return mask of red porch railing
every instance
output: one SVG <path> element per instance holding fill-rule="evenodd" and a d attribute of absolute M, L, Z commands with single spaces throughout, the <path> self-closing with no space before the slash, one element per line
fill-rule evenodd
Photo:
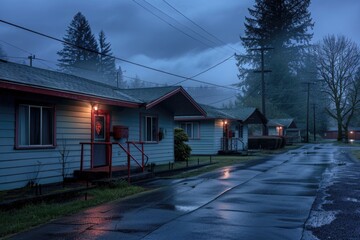
<path fill-rule="evenodd" d="M 110 179 L 112 176 L 112 146 L 115 145 L 119 146 L 126 154 L 127 156 L 128 181 L 130 181 L 131 169 L 131 160 L 133 160 L 141 169 L 144 173 L 144 169 L 149 159 L 148 155 L 145 154 L 144 149 L 144 143 L 142 142 L 129 141 L 125 143 L 127 144 L 127 148 L 126 148 L 121 144 L 118 142 L 80 142 L 81 146 L 80 172 L 83 172 L 84 168 L 84 145 L 90 145 L 91 157 L 91 162 L 93 159 L 93 146 L 97 144 L 101 145 L 105 145 L 109 146 L 109 152 L 108 150 L 109 158 L 108 174 Z M 131 151 L 131 146 L 134 146 L 141 154 L 141 163 L 131 154 L 130 149 Z M 138 145 L 142 145 L 140 149 Z M 90 165 L 92 169 L 93 168 L 91 163 Z M 145 160 L 146 157 L 146 162 Z"/>
<path fill-rule="evenodd" d="M 232 151 L 236 151 L 234 152 L 241 150 L 245 150 L 245 145 L 243 141 L 239 138 L 221 138 L 221 150 L 225 152 Z M 239 143 L 241 144 L 241 148 L 239 150 Z"/>

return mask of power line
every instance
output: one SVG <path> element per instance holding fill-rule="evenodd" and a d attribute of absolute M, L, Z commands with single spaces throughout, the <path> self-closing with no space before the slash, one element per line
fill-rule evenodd
<path fill-rule="evenodd" d="M 169 75 L 187 80 L 189 80 L 200 83 L 222 88 L 234 90 L 239 90 L 239 89 L 232 87 L 225 86 L 211 83 L 195 79 L 192 76 L 191 78 L 169 72 L 151 67 L 141 64 L 124 59 L 114 56 L 101 53 L 97 51 L 80 46 L 51 36 L 46 34 L 17 25 L 0 19 L 0 22 L 10 25 L 17 28 L 45 37 L 62 43 L 65 44 L 76 47 L 83 50 L 98 54 L 112 58 L 137 66 L 141 67 L 158 72 Z M 234 56 L 232 54 L 231 56 L 219 63 L 209 69 L 203 71 L 203 72 L 196 74 L 196 76 L 198 76 L 203 73 L 219 65 Z"/>
<path fill-rule="evenodd" d="M 176 30 L 180 32 L 194 40 L 199 42 L 208 47 L 213 48 L 213 47 L 202 41 L 192 36 L 179 28 L 172 24 L 167 21 L 160 16 L 155 13 L 146 7 L 135 0 L 132 1 L 134 2 L 141 7 L 164 22 Z M 155 8 L 154 6 L 147 2 L 146 3 L 154 7 Z M 160 11 L 159 9 L 158 11 Z"/>
<path fill-rule="evenodd" d="M 182 26 L 198 36 L 210 42 L 215 45 L 216 45 L 216 42 L 213 41 L 208 38 L 205 37 L 199 33 L 195 31 L 189 27 L 183 24 L 160 9 L 156 7 L 152 4 L 145 0 L 142 0 L 152 7 L 169 18 L 170 19 L 171 19 L 177 23 L 181 26 Z M 166 19 L 165 21 L 167 22 Z M 211 47 L 210 45 L 209 47 Z"/>
<path fill-rule="evenodd" d="M 211 33 L 195 22 L 184 14 L 169 3 L 165 0 L 162 1 L 165 3 L 171 8 L 177 12 L 186 19 L 199 28 L 210 36 L 217 40 L 219 42 L 225 45 L 227 45 L 224 41 L 219 38 Z M 241 52 L 236 49 L 230 46 L 227 46 L 230 48 L 236 51 L 237 52 Z"/>
<path fill-rule="evenodd" d="M 28 28 L 0 19 L 0 22 L 32 33 L 38 35 L 42 36 L 49 39 L 81 49 L 90 52 L 97 54 L 115 59 L 124 62 L 140 67 L 150 70 L 158 72 L 164 74 L 180 78 L 197 82 L 205 84 L 223 88 L 232 89 L 236 89 L 234 88 L 228 87 L 203 81 L 190 78 L 177 74 L 173 73 L 163 70 L 155 68 L 138 63 L 118 57 L 102 53 L 98 51 L 86 48 L 57 38 L 37 31 Z"/>
<path fill-rule="evenodd" d="M 0 40 L 2 42 L 17 49 L 27 53 L 28 54 L 32 54 L 30 55 L 34 54 L 28 51 L 23 49 L 12 44 L 2 40 Z"/>
<path fill-rule="evenodd" d="M 173 83 L 173 87 L 175 85 L 177 85 L 184 82 L 188 80 L 191 80 L 196 77 L 204 73 L 209 71 L 214 68 L 227 61 L 233 57 L 235 56 L 233 55 L 230 56 L 218 63 L 212 66 L 207 69 L 206 69 L 199 73 L 194 75 L 193 76 L 188 78 L 174 84 Z"/>

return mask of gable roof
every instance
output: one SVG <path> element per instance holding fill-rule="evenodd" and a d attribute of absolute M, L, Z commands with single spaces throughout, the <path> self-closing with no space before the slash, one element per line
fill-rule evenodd
<path fill-rule="evenodd" d="M 130 89 L 121 89 L 122 92 L 143 102 L 147 104 L 144 106 L 148 109 L 152 108 L 158 105 L 162 106 L 173 112 L 175 116 L 180 116 L 186 114 L 193 116 L 194 115 L 199 115 L 199 113 L 203 116 L 207 114 L 203 109 L 182 87 L 176 86 L 167 86 L 165 87 L 142 88 Z"/>
<path fill-rule="evenodd" d="M 106 101 L 107 103 L 117 105 L 122 105 L 131 107 L 135 107 L 142 103 L 142 102 L 115 89 L 108 85 L 87 79 L 67 74 L 14 63 L 0 61 L 0 77 L 1 87 L 10 89 L 62 97 L 81 100 Z"/>
<path fill-rule="evenodd" d="M 269 119 L 268 126 L 274 127 L 279 126 L 281 126 L 287 128 L 297 128 L 296 124 L 293 118 L 289 118 L 285 119 Z"/>
<path fill-rule="evenodd" d="M 238 108 L 226 109 L 222 110 L 232 115 L 233 116 L 235 116 L 235 118 L 247 124 L 265 124 L 267 123 L 267 119 L 266 118 L 257 108 L 252 107 L 249 107 L 245 108 Z"/>
<path fill-rule="evenodd" d="M 237 117 L 233 116 L 222 109 L 217 108 L 207 105 L 203 105 L 202 103 L 202 107 L 206 112 L 206 118 L 209 119 L 216 119 L 220 118 L 225 119 L 237 119 L 235 118 Z"/>
<path fill-rule="evenodd" d="M 267 120 L 263 114 L 256 108 L 243 108 L 221 109 L 217 108 L 207 105 L 201 105 L 201 107 L 205 110 L 206 114 L 206 117 L 202 116 L 192 117 L 187 116 L 183 116 L 175 118 L 175 120 L 189 120 L 210 119 L 225 119 L 241 121 L 247 124 L 266 124 Z"/>
<path fill-rule="evenodd" d="M 15 90 L 34 93 L 80 100 L 99 102 L 111 105 L 138 108 L 144 106 L 148 109 L 160 104 L 176 115 L 182 114 L 197 115 L 205 115 L 204 111 L 182 87 L 167 87 L 151 88 L 129 89 L 122 89 L 84 78 L 68 74 L 28 66 L 4 61 L 0 61 L 0 88 L 10 89 Z"/>

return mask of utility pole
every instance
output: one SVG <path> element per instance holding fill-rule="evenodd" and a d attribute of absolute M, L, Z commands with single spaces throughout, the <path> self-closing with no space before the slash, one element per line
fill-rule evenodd
<path fill-rule="evenodd" d="M 261 73 L 261 87 L 262 97 L 261 101 L 262 105 L 262 112 L 265 117 L 266 117 L 266 103 L 265 101 L 266 97 L 265 78 L 265 73 L 271 72 L 271 70 L 265 70 L 264 57 L 264 53 L 265 51 L 273 49 L 274 48 L 266 47 L 260 47 L 262 48 L 253 49 L 249 49 L 255 51 L 260 51 L 261 55 L 261 68 L 260 70 L 256 70 L 253 72 L 257 73 Z M 263 128 L 263 135 L 268 135 L 268 130 L 266 125 L 264 125 Z"/>
<path fill-rule="evenodd" d="M 316 117 L 315 113 L 316 114 L 315 112 L 316 108 L 316 104 L 314 102 L 313 104 L 313 124 L 314 138 L 314 142 L 316 142 Z"/>
<path fill-rule="evenodd" d="M 309 104 L 310 98 L 310 84 L 316 84 L 313 82 L 305 82 L 303 83 L 307 84 L 307 102 L 306 119 L 306 137 L 305 142 L 308 143 L 309 143 L 309 106 L 310 102 Z M 314 133 L 315 135 L 315 132 Z"/>
<path fill-rule="evenodd" d="M 30 65 L 32 68 L 32 62 L 34 58 L 35 60 L 35 55 L 31 55 L 29 56 L 28 57 L 29 61 L 30 59 Z"/>
<path fill-rule="evenodd" d="M 253 72 L 257 73 L 261 73 L 261 90 L 262 94 L 261 105 L 261 110 L 264 116 L 266 117 L 266 104 L 265 102 L 266 98 L 265 79 L 265 73 L 270 72 L 272 71 L 270 70 L 265 70 L 264 56 L 264 52 L 275 48 L 271 47 L 265 47 L 264 44 L 264 38 L 262 37 L 260 38 L 242 38 L 243 40 L 250 41 L 256 41 L 257 43 L 256 45 L 260 46 L 260 48 L 256 48 L 250 49 L 248 50 L 255 51 L 260 51 L 261 55 L 261 68 L 260 70 L 256 70 Z M 268 130 L 267 125 L 263 125 L 263 135 L 268 135 Z"/>

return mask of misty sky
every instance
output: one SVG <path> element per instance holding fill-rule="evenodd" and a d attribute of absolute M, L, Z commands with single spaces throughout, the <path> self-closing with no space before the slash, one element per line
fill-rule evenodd
<path fill-rule="evenodd" d="M 80 11 L 87 19 L 90 24 L 92 32 L 97 36 L 101 29 L 106 33 L 107 41 L 111 43 L 113 54 L 117 57 L 176 74 L 188 77 L 195 75 L 231 56 L 234 52 L 243 53 L 239 40 L 239 36 L 243 35 L 244 18 L 248 15 L 248 8 L 254 5 L 255 0 L 113 0 L 17 0 L 0 0 L 0 19 L 61 39 L 64 37 L 67 29 L 75 14 Z M 360 0 L 313 0 L 310 9 L 315 25 L 313 42 L 318 41 L 328 34 L 343 34 L 360 45 Z M 56 70 L 57 52 L 63 48 L 61 43 L 0 23 L 0 44 L 8 56 L 9 61 L 29 63 L 27 57 L 31 54 L 35 54 L 34 66 Z M 234 58 L 230 58 L 227 62 L 195 78 L 202 81 L 225 86 L 238 82 L 237 71 Z M 171 85 L 179 82 L 183 79 L 155 72 L 120 61 L 116 62 L 125 71 L 124 75 L 128 77 L 138 77 L 145 81 Z M 182 86 L 198 86 L 201 84 L 190 81 L 184 81 Z M 202 28 L 196 26 L 182 15 L 186 16 Z M 229 95 L 237 93 L 234 91 Z"/>

